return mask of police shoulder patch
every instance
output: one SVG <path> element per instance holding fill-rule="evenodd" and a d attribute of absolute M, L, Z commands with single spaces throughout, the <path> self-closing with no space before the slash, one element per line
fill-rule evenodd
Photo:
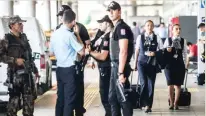
<path fill-rule="evenodd" d="M 125 35 L 126 33 L 125 29 L 121 29 L 120 31 L 121 35 Z"/>

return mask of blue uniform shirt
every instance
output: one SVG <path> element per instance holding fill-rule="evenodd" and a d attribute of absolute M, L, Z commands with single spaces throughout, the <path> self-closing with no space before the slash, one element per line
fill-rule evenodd
<path fill-rule="evenodd" d="M 72 31 L 67 27 L 64 25 L 61 26 L 61 27 L 52 34 L 50 41 L 50 52 L 54 53 L 55 56 L 57 60 L 57 67 L 69 67 L 75 64 L 74 63 L 74 62 L 77 58 L 77 52 L 81 51 L 83 49 L 83 45 L 82 45 L 78 42 L 76 37 Z"/>

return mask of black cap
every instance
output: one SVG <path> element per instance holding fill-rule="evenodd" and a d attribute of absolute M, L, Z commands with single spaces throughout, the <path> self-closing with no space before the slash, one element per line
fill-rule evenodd
<path fill-rule="evenodd" d="M 109 17 L 110 16 L 106 15 L 101 19 L 96 21 L 99 23 L 107 22 L 112 24 L 112 22 Z"/>
<path fill-rule="evenodd" d="M 198 28 L 203 27 L 205 27 L 205 23 L 200 23 L 198 26 Z"/>
<path fill-rule="evenodd" d="M 68 5 L 62 5 L 60 10 L 57 15 L 58 16 L 63 16 L 64 11 L 71 9 Z"/>
<path fill-rule="evenodd" d="M 119 5 L 120 4 L 114 1 L 112 1 L 108 6 L 107 11 L 111 10 L 110 9 L 114 10 L 118 10 L 116 9 L 121 10 L 121 6 Z"/>

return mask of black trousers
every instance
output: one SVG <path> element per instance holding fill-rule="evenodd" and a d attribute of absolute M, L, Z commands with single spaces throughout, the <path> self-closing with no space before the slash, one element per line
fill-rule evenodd
<path fill-rule="evenodd" d="M 76 97 L 77 91 L 76 93 L 77 88 L 76 81 L 77 81 L 75 75 L 75 66 L 71 66 L 66 68 L 58 67 L 56 71 L 57 83 L 57 89 L 58 87 L 57 95 L 56 112 L 56 116 L 73 116 L 73 111 L 75 108 L 76 101 Z"/>
<path fill-rule="evenodd" d="M 132 102 L 128 99 L 126 99 L 126 102 L 121 102 L 120 97 L 119 99 L 120 94 L 116 85 L 117 81 L 118 77 L 119 78 L 117 74 L 118 72 L 118 65 L 117 63 L 113 63 L 112 69 L 111 72 L 110 86 L 109 93 L 109 102 L 111 106 L 112 114 L 112 116 L 122 116 L 121 113 L 121 108 L 123 111 L 123 116 L 132 116 L 133 114 L 133 109 L 131 103 Z M 129 84 L 128 78 L 131 72 L 131 67 L 128 65 L 125 66 L 124 74 L 126 78 L 126 81 L 124 85 L 124 88 L 127 89 L 130 87 L 130 82 Z"/>
<path fill-rule="evenodd" d="M 145 63 L 138 62 L 138 70 L 140 81 L 141 86 L 140 99 L 140 103 L 142 107 L 149 106 L 151 109 L 153 104 L 154 88 L 156 77 L 156 70 L 155 66 L 150 65 Z"/>
<path fill-rule="evenodd" d="M 78 75 L 76 72 L 75 77 L 77 81 L 76 80 L 77 90 L 76 102 L 75 111 L 75 115 L 78 116 L 83 116 L 83 115 L 86 111 L 84 108 L 84 71 L 81 71 L 81 69 L 75 69 L 78 70 Z"/>
<path fill-rule="evenodd" d="M 111 116 L 111 107 L 108 100 L 109 98 L 108 99 L 109 93 L 110 79 L 111 71 L 111 67 L 99 67 L 99 72 L 100 78 L 99 83 L 100 83 L 99 87 L 100 89 L 100 93 L 101 101 L 104 107 L 105 111 L 105 116 Z"/>

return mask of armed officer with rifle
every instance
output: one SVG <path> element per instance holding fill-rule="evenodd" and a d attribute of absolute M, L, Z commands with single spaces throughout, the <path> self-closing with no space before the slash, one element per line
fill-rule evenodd
<path fill-rule="evenodd" d="M 23 116 L 33 116 L 34 108 L 34 100 L 35 98 L 34 93 L 35 88 L 34 81 L 32 76 L 32 72 L 36 74 L 39 78 L 38 73 L 38 71 L 33 61 L 32 55 L 32 51 L 30 45 L 26 36 L 23 32 L 23 22 L 26 22 L 26 20 L 22 20 L 19 16 L 14 16 L 10 18 L 9 23 L 10 32 L 7 35 L 6 33 L 4 37 L 5 38 L 0 41 L 0 61 L 5 63 L 8 64 L 7 72 L 8 76 L 8 78 L 5 84 L 6 85 L 8 86 L 9 93 L 10 99 L 9 97 L 9 102 L 7 108 L 7 116 L 15 116 L 17 115 L 17 111 L 20 110 L 21 106 L 21 97 L 23 100 Z"/>
<path fill-rule="evenodd" d="M 110 37 L 109 36 L 111 31 L 113 27 L 113 23 L 112 22 L 109 18 L 108 15 L 107 15 L 102 18 L 102 19 L 97 21 L 100 25 L 100 31 L 104 32 L 104 33 L 95 43 L 95 51 L 91 51 L 91 49 L 90 47 L 86 49 L 86 53 L 89 53 L 91 57 L 92 57 L 97 61 L 100 75 L 100 93 L 101 101 L 104 107 L 106 113 L 105 116 L 111 116 L 111 107 L 108 101 L 109 87 L 110 83 L 111 65 L 109 55 L 109 41 Z"/>

